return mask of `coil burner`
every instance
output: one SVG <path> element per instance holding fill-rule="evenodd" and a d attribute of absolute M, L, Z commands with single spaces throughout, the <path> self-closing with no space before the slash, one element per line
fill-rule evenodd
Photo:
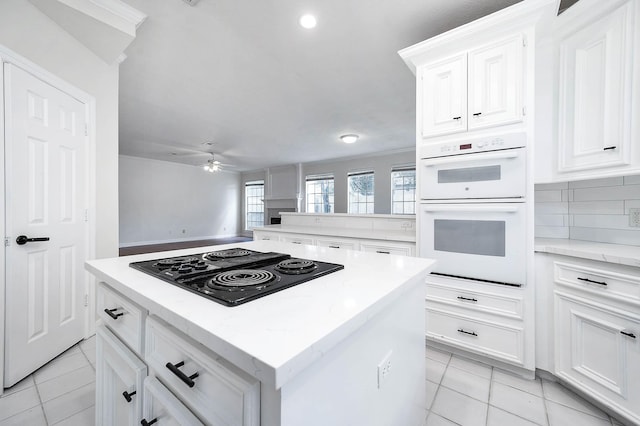
<path fill-rule="evenodd" d="M 314 262 L 310 260 L 294 258 L 292 258 L 279 262 L 275 267 L 276 270 L 284 274 L 295 275 L 306 274 L 311 272 L 317 269 L 318 265 Z"/>
<path fill-rule="evenodd" d="M 254 254 L 255 252 L 245 249 L 236 248 L 232 249 L 229 249 L 210 252 L 205 254 L 204 257 L 205 259 L 212 260 L 232 258 L 247 256 Z"/>
<path fill-rule="evenodd" d="M 190 256 L 192 257 L 177 257 L 158 260 L 155 265 L 159 268 L 169 268 L 176 265 L 191 264 L 198 263 L 200 259 L 197 257 Z"/>
<path fill-rule="evenodd" d="M 267 284 L 275 280 L 276 276 L 271 272 L 264 270 L 255 270 L 244 269 L 240 270 L 233 270 L 219 273 L 206 283 L 208 287 L 220 289 L 221 287 L 229 291 L 242 291 L 245 287 L 256 288 L 262 288 Z"/>

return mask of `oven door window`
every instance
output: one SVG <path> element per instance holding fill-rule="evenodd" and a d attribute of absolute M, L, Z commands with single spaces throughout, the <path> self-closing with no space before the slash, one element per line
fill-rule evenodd
<path fill-rule="evenodd" d="M 447 169 L 438 170 L 437 177 L 438 183 L 457 183 L 470 182 L 493 181 L 501 179 L 501 165 L 492 165 L 490 166 L 459 168 Z"/>
<path fill-rule="evenodd" d="M 459 220 L 437 219 L 434 222 L 434 250 L 439 251 L 477 255 L 505 257 L 506 240 L 505 227 L 505 221 L 477 220 Z"/>

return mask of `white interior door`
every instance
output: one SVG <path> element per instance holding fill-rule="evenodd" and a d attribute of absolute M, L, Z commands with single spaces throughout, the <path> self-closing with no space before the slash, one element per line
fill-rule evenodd
<path fill-rule="evenodd" d="M 86 284 L 83 264 L 86 257 L 86 128 L 86 109 L 84 104 L 69 95 L 11 64 L 4 64 L 5 88 L 5 117 L 6 137 L 5 141 L 6 229 L 8 245 L 6 249 L 6 286 L 4 387 L 11 386 L 83 338 L 84 329 Z M 21 235 L 27 238 L 48 238 L 48 241 L 28 241 L 22 245 L 16 242 Z"/>

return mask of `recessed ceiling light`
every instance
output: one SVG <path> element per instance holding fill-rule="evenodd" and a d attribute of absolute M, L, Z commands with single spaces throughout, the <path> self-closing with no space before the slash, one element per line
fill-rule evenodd
<path fill-rule="evenodd" d="M 358 140 L 359 136 L 355 134 L 348 134 L 340 136 L 340 139 L 345 143 L 350 144 L 355 142 Z"/>
<path fill-rule="evenodd" d="M 317 23 L 316 19 L 313 15 L 309 14 L 305 14 L 299 19 L 299 23 L 303 28 L 310 29 L 315 27 Z"/>

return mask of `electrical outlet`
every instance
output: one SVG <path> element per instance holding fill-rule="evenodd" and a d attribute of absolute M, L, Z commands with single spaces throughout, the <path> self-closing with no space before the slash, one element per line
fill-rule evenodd
<path fill-rule="evenodd" d="M 390 374 L 392 369 L 392 365 L 391 360 L 392 351 L 389 351 L 383 359 L 377 366 L 378 384 L 378 388 L 381 389 L 383 385 L 387 380 Z"/>
<path fill-rule="evenodd" d="M 640 227 L 640 208 L 630 208 L 629 211 L 629 226 L 632 227 Z"/>

